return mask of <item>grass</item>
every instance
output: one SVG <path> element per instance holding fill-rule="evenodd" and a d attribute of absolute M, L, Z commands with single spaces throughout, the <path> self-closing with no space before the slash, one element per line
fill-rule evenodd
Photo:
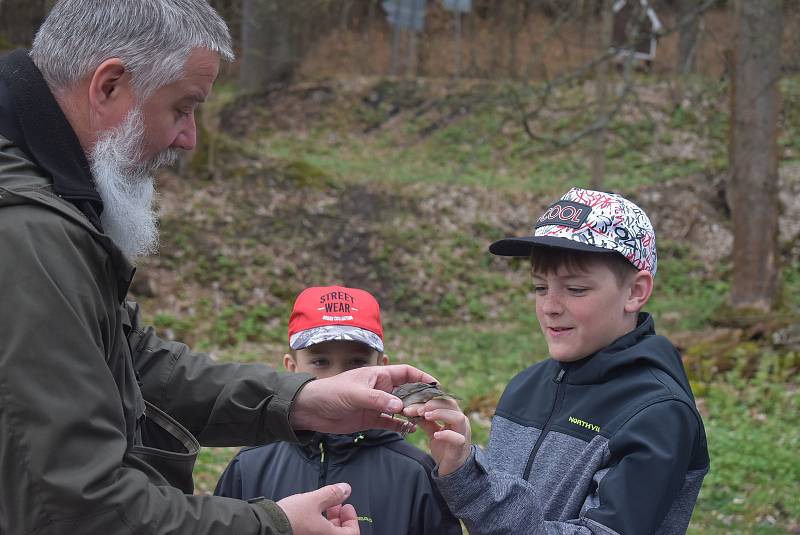
<path fill-rule="evenodd" d="M 584 140 L 558 151 L 548 142 L 533 140 L 524 133 L 519 121 L 520 111 L 504 86 L 481 86 L 479 98 L 469 93 L 437 97 L 397 97 L 389 112 L 363 104 L 338 109 L 300 132 L 272 132 L 264 139 L 263 150 L 278 158 L 304 161 L 332 176 L 351 181 L 419 182 L 424 181 L 468 184 L 513 190 L 560 191 L 566 184 L 584 186 L 589 182 L 588 154 L 590 141 Z M 606 144 L 607 159 L 607 187 L 624 190 L 705 171 L 718 171 L 718 159 L 698 153 L 677 157 L 667 148 L 682 142 L 669 137 L 672 129 L 681 129 L 707 143 L 715 154 L 725 152 L 727 124 L 717 108 L 679 108 L 674 111 L 664 105 L 655 111 L 665 120 L 660 121 L 648 115 L 621 113 L 611 125 Z M 530 124 L 534 133 L 546 139 L 563 140 L 591 124 L 595 117 L 568 92 L 549 105 L 554 111 L 542 114 Z M 711 96 L 716 96 L 725 86 L 719 86 Z M 653 84 L 644 79 L 642 85 Z"/>
<path fill-rule="evenodd" d="M 192 216 L 164 221 L 165 252 L 177 247 L 183 253 L 162 258 L 184 283 L 216 288 L 182 312 L 160 310 L 158 299 L 143 299 L 146 312 L 152 304 L 159 312 L 150 319 L 160 331 L 213 352 L 221 360 L 259 361 L 277 365 L 282 354 L 291 297 L 308 281 L 355 277 L 353 270 L 366 269 L 341 256 L 343 247 L 370 254 L 371 269 L 361 273 L 398 307 L 384 317 L 387 351 L 393 362 L 409 363 L 431 372 L 459 397 L 472 422 L 475 443 L 486 444 L 493 407 L 509 378 L 547 355 L 535 318 L 525 262 L 487 260 L 485 244 L 507 232 L 497 221 L 482 220 L 480 211 L 471 225 L 448 228 L 440 221 L 426 221 L 417 206 L 428 199 L 406 196 L 404 186 L 423 184 L 468 185 L 515 194 L 531 191 L 549 199 L 571 185 L 586 186 L 590 175 L 586 141 L 559 152 L 524 135 L 505 87 L 487 86 L 442 95 L 423 85 L 383 82 L 373 85 L 369 99 L 341 96 L 325 109 L 312 111 L 316 120 L 289 128 L 271 126 L 281 110 L 261 109 L 258 115 L 263 122 L 240 148 L 252 159 L 267 154 L 303 201 L 286 200 L 261 220 L 257 208 L 263 198 L 253 193 L 238 200 L 241 220 L 225 225 L 218 205 L 201 208 L 206 217 L 192 228 Z M 797 378 L 800 356 L 791 349 L 776 349 L 766 340 L 755 340 L 715 356 L 708 366 L 688 367 L 704 416 L 713 467 L 700 494 L 690 529 L 692 534 L 787 533 L 800 530 L 800 501 L 795 499 L 800 473 L 800 398 Z M 607 189 L 631 191 L 690 175 L 703 180 L 725 169 L 728 120 L 724 84 L 710 83 L 695 90 L 693 105 L 678 107 L 656 102 L 644 113 L 631 107 L 614 120 L 607 142 Z M 697 255 L 694 243 L 659 241 L 659 270 L 650 306 L 660 332 L 671 335 L 710 328 L 730 289 L 730 265 L 726 260 L 709 267 Z M 531 123 L 536 132 L 549 136 L 566 136 L 593 118 L 577 106 L 583 94 L 573 89 L 555 98 L 556 110 Z M 800 80 L 784 79 L 784 131 L 781 146 L 785 160 L 800 159 Z M 236 448 L 203 448 L 195 470 L 198 493 L 210 492 Z M 780 313 L 796 319 L 800 313 L 800 262 L 796 260 L 783 267 L 783 300 Z M 319 262 L 295 263 L 296 251 L 259 250 L 259 242 L 303 242 Z M 326 189 L 344 214 L 340 220 L 320 211 L 318 194 Z M 354 243 L 339 243 L 329 229 L 348 226 L 360 230 Z M 376 197 L 370 187 L 389 193 L 373 216 L 357 219 Z M 324 216 L 330 223 L 308 235 L 296 222 Z M 240 170 L 254 188 L 263 179 L 267 193 L 272 183 L 247 167 Z M 254 252 L 250 260 L 235 254 L 235 244 Z M 264 304 L 251 296 L 264 289 L 273 299 Z M 232 189 L 242 184 L 234 173 L 225 177 Z M 360 187 L 364 195 L 347 204 L 349 194 Z M 425 447 L 422 435 L 409 436 L 410 442 Z M 223 234 L 225 247 L 205 237 Z M 657 90 L 655 81 L 643 79 L 643 88 Z M 438 212 L 463 208 L 457 201 Z M 338 261 L 345 267 L 339 272 L 329 267 Z M 223 104 L 235 101 L 223 90 Z M 377 244 L 371 249 L 358 249 L 364 243 Z"/>
<path fill-rule="evenodd" d="M 709 414 L 705 419 L 712 464 L 712 470 L 705 480 L 694 516 L 692 533 L 788 533 L 790 525 L 796 529 L 800 513 L 800 502 L 793 497 L 800 476 L 800 465 L 797 461 L 797 453 L 800 449 L 800 396 L 796 379 L 779 375 L 768 369 L 779 357 L 775 355 L 764 355 L 760 372 L 754 379 L 744 380 L 737 371 L 731 372 L 709 386 L 705 399 Z"/>

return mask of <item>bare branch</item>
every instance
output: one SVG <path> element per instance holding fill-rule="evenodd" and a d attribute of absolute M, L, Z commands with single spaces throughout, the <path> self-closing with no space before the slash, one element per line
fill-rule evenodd
<path fill-rule="evenodd" d="M 586 78 L 589 73 L 601 64 L 619 56 L 620 49 L 610 48 L 596 55 L 575 70 L 539 84 L 532 93 L 539 99 L 534 109 L 529 109 L 517 90 L 510 89 L 511 99 L 519 114 L 519 119 L 528 138 L 557 150 L 566 148 L 591 135 L 607 127 L 620 111 L 626 100 L 631 94 L 635 95 L 632 78 L 633 62 L 633 54 L 626 54 L 623 66 L 623 85 L 611 109 L 607 112 L 600 115 L 591 125 L 565 137 L 546 136 L 536 132 L 532 124 L 547 108 L 552 95 L 556 88 L 569 85 L 579 80 Z M 717 0 L 706 0 L 669 27 L 657 33 L 658 37 L 663 37 L 678 31 L 713 6 Z M 641 37 L 648 38 L 655 36 L 654 32 L 641 32 L 641 23 L 646 15 L 646 11 L 642 10 L 633 22 L 627 45 L 633 46 Z M 544 44 L 549 39 L 558 35 L 558 30 L 566 20 L 566 10 L 560 14 L 546 38 L 537 48 L 535 55 L 540 55 Z M 535 148 L 532 152 L 542 152 Z"/>

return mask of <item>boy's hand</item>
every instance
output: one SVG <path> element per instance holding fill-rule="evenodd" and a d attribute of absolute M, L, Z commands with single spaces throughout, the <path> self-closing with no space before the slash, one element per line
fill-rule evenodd
<path fill-rule="evenodd" d="M 463 413 L 454 399 L 433 399 L 422 405 L 411 405 L 404 410 L 404 414 L 408 417 L 422 417 L 418 424 L 429 436 L 431 453 L 438 466 L 438 472 L 440 476 L 448 475 L 461 467 L 470 455 L 471 447 L 471 428 L 468 418 Z"/>
<path fill-rule="evenodd" d="M 351 504 L 341 505 L 351 494 L 351 487 L 345 483 L 333 484 L 308 493 L 292 495 L 277 502 L 288 518 L 294 535 L 309 535 L 313 534 L 334 535 L 358 535 L 360 531 L 355 510 Z M 323 516 L 322 512 L 326 513 L 327 517 Z"/>

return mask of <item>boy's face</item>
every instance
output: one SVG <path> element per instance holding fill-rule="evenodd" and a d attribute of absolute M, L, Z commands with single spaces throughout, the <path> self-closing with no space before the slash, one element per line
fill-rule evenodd
<path fill-rule="evenodd" d="M 609 267 L 600 262 L 591 262 L 585 271 L 571 271 L 562 266 L 554 272 L 544 273 L 534 271 L 533 276 L 536 298 L 536 314 L 547 343 L 551 357 L 562 362 L 571 362 L 589 356 L 635 328 L 638 310 L 644 305 L 652 288 L 652 275 L 641 271 L 623 284 L 619 283 L 617 278 Z M 651 285 L 647 288 L 641 288 L 642 277 Z M 643 300 L 641 293 L 646 290 Z"/>
<path fill-rule="evenodd" d="M 301 350 L 297 350 L 294 358 L 288 354 L 284 356 L 284 365 L 287 370 L 293 372 L 305 372 L 313 374 L 317 378 L 327 378 L 349 370 L 366 366 L 385 365 L 388 361 L 387 357 L 370 347 L 360 342 L 335 340 L 320 343 Z"/>

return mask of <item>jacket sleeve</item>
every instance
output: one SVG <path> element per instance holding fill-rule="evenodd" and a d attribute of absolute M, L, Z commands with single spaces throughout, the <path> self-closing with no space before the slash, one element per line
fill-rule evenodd
<path fill-rule="evenodd" d="M 275 441 L 299 442 L 311 433 L 302 433 L 299 439 L 289 424 L 289 415 L 293 401 L 299 390 L 314 377 L 305 373 L 279 373 L 264 364 L 215 363 L 208 355 L 191 352 L 185 344 L 159 339 L 153 328 L 141 326 L 139 307 L 133 303 L 127 303 L 132 326 L 129 338 L 135 367 L 141 379 L 141 387 L 144 398 L 169 414 L 190 431 L 204 446 L 244 446 L 259 445 Z"/>
<path fill-rule="evenodd" d="M 242 498 L 242 490 L 241 471 L 238 454 L 229 464 L 221 476 L 215 488 L 214 495 L 219 496 L 240 499 Z"/>
<path fill-rule="evenodd" d="M 286 518 L 274 504 L 251 504 L 218 497 L 185 495 L 173 487 L 152 485 L 144 473 L 126 466 L 127 442 L 123 402 L 104 349 L 114 342 L 113 316 L 120 308 L 115 296 L 109 297 L 108 257 L 98 244 L 88 237 L 85 230 L 48 210 L 25 206 L 0 206 L 0 280 L 2 341 L 0 345 L 0 477 L 6 487 L 0 494 L 0 534 L 43 533 L 58 535 L 117 533 L 157 535 L 171 533 L 211 534 L 225 532 L 257 535 L 291 533 Z"/>
<path fill-rule="evenodd" d="M 581 513 L 572 518 L 559 521 L 545 520 L 534 487 L 537 478 L 534 473 L 528 481 L 492 466 L 484 453 L 475 447 L 465 465 L 455 472 L 435 479 L 452 511 L 464 521 L 471 535 L 536 534 L 647 534 L 656 532 L 684 483 L 699 429 L 697 420 L 690 408 L 680 401 L 669 400 L 653 404 L 638 413 L 621 428 L 609 442 L 609 460 L 605 474 L 595 474 L 600 484 L 586 498 Z"/>

